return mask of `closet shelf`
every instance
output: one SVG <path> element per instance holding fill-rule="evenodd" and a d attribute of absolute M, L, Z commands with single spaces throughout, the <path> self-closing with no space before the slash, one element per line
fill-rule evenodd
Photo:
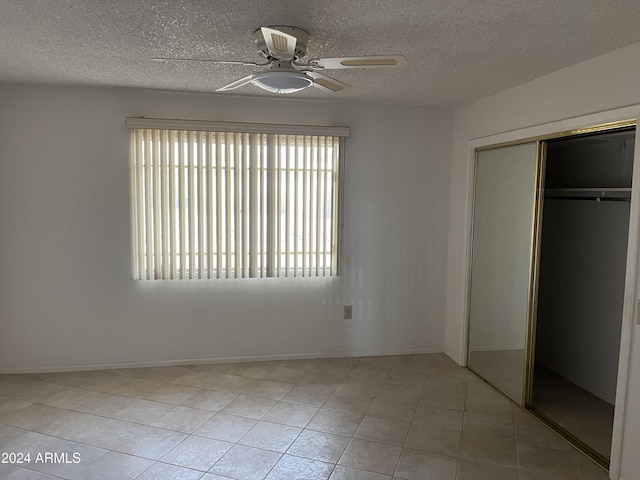
<path fill-rule="evenodd" d="M 545 198 L 609 198 L 630 199 L 632 188 L 611 188 L 607 187 L 599 188 L 592 188 L 550 188 L 544 189 L 544 194 Z"/>

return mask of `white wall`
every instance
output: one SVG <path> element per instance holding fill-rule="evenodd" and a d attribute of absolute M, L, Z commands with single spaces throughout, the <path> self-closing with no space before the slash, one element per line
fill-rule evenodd
<path fill-rule="evenodd" d="M 465 309 L 466 301 L 465 297 L 471 157 L 471 147 L 479 138 L 525 128 L 532 134 L 532 127 L 554 122 L 574 124 L 568 119 L 640 103 L 640 84 L 637 80 L 640 73 L 640 42 L 551 74 L 493 96 L 459 108 L 455 111 L 452 152 L 452 167 L 446 321 L 445 334 L 445 351 L 460 361 L 463 357 Z M 634 325 L 626 414 L 624 421 L 624 439 L 621 476 L 627 480 L 636 478 L 640 468 L 640 456 L 634 455 L 640 440 L 640 327 Z M 640 112 L 640 106 L 629 109 L 634 117 Z M 605 118 L 607 114 L 601 113 L 592 118 Z"/>
<path fill-rule="evenodd" d="M 124 363 L 172 362 L 191 359 L 442 351 L 446 266 L 452 115 L 449 111 L 393 106 L 198 95 L 116 89 L 86 89 L 0 85 L 0 371 L 26 371 Z M 352 135 L 347 144 L 344 229 L 343 274 L 337 278 L 305 279 L 260 279 L 217 281 L 132 281 L 129 264 L 129 212 L 128 133 L 124 125 L 126 115 L 154 117 L 351 126 Z M 354 320 L 342 321 L 342 305 L 354 304 Z"/>

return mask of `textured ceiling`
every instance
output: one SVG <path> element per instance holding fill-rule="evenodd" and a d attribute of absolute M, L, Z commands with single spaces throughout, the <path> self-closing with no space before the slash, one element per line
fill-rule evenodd
<path fill-rule="evenodd" d="M 0 82 L 117 86 L 201 92 L 210 92 L 257 69 L 249 66 L 151 62 L 150 57 L 192 57 L 257 61 L 252 32 L 262 25 L 293 25 L 309 31 L 308 57 L 320 57 L 403 53 L 410 65 L 405 69 L 341 70 L 326 73 L 354 87 L 333 95 L 311 88 L 290 97 L 361 100 L 432 106 L 456 106 L 489 95 L 561 68 L 635 42 L 640 41 L 640 11 L 637 0 L 279 0 L 165 0 L 0 0 Z M 250 85 L 224 95 L 273 95 Z"/>

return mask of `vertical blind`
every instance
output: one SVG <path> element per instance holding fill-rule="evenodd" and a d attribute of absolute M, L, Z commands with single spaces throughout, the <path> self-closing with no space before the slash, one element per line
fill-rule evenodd
<path fill-rule="evenodd" d="M 341 136 L 327 135 L 229 132 L 150 128 L 130 128 L 130 163 L 132 219 L 132 272 L 134 279 L 193 279 L 337 275 L 338 195 Z"/>

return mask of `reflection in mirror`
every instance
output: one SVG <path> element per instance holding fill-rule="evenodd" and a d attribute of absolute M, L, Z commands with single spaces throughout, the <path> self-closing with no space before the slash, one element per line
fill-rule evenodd
<path fill-rule="evenodd" d="M 528 322 L 535 211 L 537 168 L 537 143 L 525 144 L 480 151 L 477 155 L 475 170 L 475 188 L 469 311 L 468 367 L 518 402 L 523 404 L 523 384 L 526 335 Z"/>

